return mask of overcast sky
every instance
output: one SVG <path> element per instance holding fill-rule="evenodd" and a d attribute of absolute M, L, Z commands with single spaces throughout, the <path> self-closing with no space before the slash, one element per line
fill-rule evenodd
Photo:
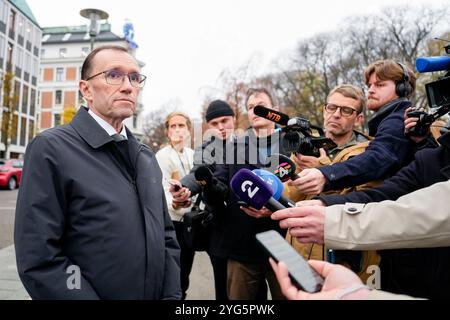
<path fill-rule="evenodd" d="M 218 76 L 226 68 L 233 70 L 252 58 L 258 60 L 258 70 L 261 74 L 268 70 L 277 58 L 294 49 L 299 40 L 321 32 L 335 30 L 347 16 L 375 13 L 385 6 L 406 4 L 417 6 L 426 3 L 435 7 L 449 5 L 450 0 L 378 0 L 374 1 L 354 0 L 204 0 L 166 0 L 162 1 L 122 0 L 78 0 L 74 1 L 34 0 L 27 1 L 41 27 L 87 24 L 87 20 L 78 15 L 80 10 L 86 8 L 96 8 L 109 12 L 109 20 L 115 33 L 122 35 L 122 28 L 126 18 L 134 24 L 136 42 L 140 45 L 136 56 L 147 64 L 142 71 L 148 78 L 143 94 L 143 101 L 146 111 L 154 110 L 171 101 L 178 103 L 183 111 L 189 111 L 193 117 L 199 117 L 200 108 L 205 91 L 212 92 L 210 88 L 218 88 Z M 222 93 L 219 89 L 216 98 L 223 98 Z"/>

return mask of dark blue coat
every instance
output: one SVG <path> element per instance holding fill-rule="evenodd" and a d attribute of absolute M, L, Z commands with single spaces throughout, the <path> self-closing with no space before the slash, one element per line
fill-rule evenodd
<path fill-rule="evenodd" d="M 369 135 L 374 137 L 364 152 L 346 161 L 318 168 L 328 180 L 324 190 L 347 188 L 391 176 L 414 159 L 415 145 L 404 134 L 404 113 L 407 108 L 411 106 L 411 101 L 403 100 L 396 100 L 383 107 L 369 122 Z"/>
<path fill-rule="evenodd" d="M 32 299 L 176 299 L 181 298 L 179 270 L 179 248 L 168 212 L 161 183 L 162 179 L 161 172 L 153 153 L 150 149 L 136 141 L 128 130 L 130 156 L 136 172 L 134 177 L 130 176 L 111 151 L 115 146 L 113 140 L 88 113 L 85 108 L 81 108 L 70 124 L 50 129 L 40 134 L 29 144 L 25 157 L 22 181 L 17 202 L 14 237 L 19 276 Z M 68 279 L 73 273 L 66 273 L 69 266 L 77 266 L 81 272 L 81 289 L 70 290 L 67 285 Z"/>
<path fill-rule="evenodd" d="M 447 299 L 450 286 L 450 248 L 444 247 L 442 248 L 415 249 L 385 250 L 381 252 L 382 260 L 381 268 L 382 272 L 382 288 L 419 297 Z M 395 200 L 399 197 L 430 185 L 450 179 L 450 132 L 440 137 L 441 146 L 435 149 L 425 149 L 416 153 L 416 159 L 409 165 L 401 170 L 393 177 L 385 181 L 377 188 L 341 195 L 327 195 L 318 197 L 328 205 L 350 202 L 359 203 L 377 202 L 385 200 Z M 389 275 L 383 280 L 383 273 Z M 432 207 L 428 214 L 433 214 Z"/>

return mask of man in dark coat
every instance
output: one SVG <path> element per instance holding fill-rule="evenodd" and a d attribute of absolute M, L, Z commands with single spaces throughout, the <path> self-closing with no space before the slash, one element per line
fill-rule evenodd
<path fill-rule="evenodd" d="M 365 80 L 368 87 L 368 100 L 367 105 L 368 109 L 376 112 L 368 124 L 369 128 L 369 135 L 374 137 L 365 152 L 344 162 L 318 168 L 306 169 L 299 174 L 300 178 L 291 183 L 305 194 L 315 195 L 328 190 L 336 190 L 362 184 L 367 182 L 390 177 L 413 160 L 416 147 L 414 143 L 404 135 L 404 114 L 407 108 L 411 107 L 411 103 L 408 99 L 415 90 L 415 75 L 408 67 L 391 60 L 381 60 L 375 62 L 365 69 Z"/>
<path fill-rule="evenodd" d="M 22 182 L 17 203 L 14 235 L 18 270 L 23 284 L 33 299 L 177 299 L 181 297 L 179 270 L 179 248 L 167 209 L 161 182 L 161 171 L 151 150 L 138 142 L 122 122 L 134 113 L 140 88 L 144 86 L 145 76 L 141 75 L 138 63 L 123 47 L 105 46 L 96 49 L 88 55 L 83 65 L 80 83 L 80 90 L 87 102 L 89 109 L 82 106 L 70 124 L 47 130 L 36 137 L 27 148 Z"/>

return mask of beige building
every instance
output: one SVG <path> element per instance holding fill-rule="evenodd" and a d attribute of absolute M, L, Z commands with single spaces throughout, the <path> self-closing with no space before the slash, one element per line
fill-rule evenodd
<path fill-rule="evenodd" d="M 0 121 L 0 125 L 7 117 L 3 115 L 9 110 L 4 106 L 5 86 L 5 76 L 8 72 L 12 75 L 10 96 L 14 98 L 13 119 L 9 122 L 12 129 L 8 135 L 4 130 L 0 131 L 0 158 L 18 158 L 23 155 L 27 144 L 35 136 L 37 106 L 37 90 L 42 31 L 25 0 L 0 0 Z M 7 151 L 5 146 L 9 146 Z"/>
<path fill-rule="evenodd" d="M 39 82 L 40 99 L 38 117 L 40 131 L 65 123 L 70 120 L 70 115 L 85 103 L 78 89 L 82 64 L 85 58 L 90 51 L 90 40 L 88 27 L 84 26 L 72 26 L 43 28 L 40 75 Z M 130 53 L 135 55 L 135 51 L 124 38 L 112 33 L 110 24 L 105 23 L 100 25 L 100 32 L 95 39 L 95 47 L 108 44 L 120 45 L 128 48 Z M 144 106 L 139 102 L 136 113 L 132 118 L 126 119 L 125 124 L 137 138 L 141 138 L 143 134 L 141 115 Z M 145 65 L 140 61 L 141 68 Z"/>

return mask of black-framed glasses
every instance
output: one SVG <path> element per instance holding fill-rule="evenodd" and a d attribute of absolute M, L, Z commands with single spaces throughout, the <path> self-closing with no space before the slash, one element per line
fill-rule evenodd
<path fill-rule="evenodd" d="M 143 88 L 145 84 L 146 76 L 136 72 L 127 74 L 118 70 L 112 69 L 113 70 L 108 70 L 100 72 L 94 75 L 87 78 L 86 81 L 90 80 L 102 74 L 104 74 L 106 82 L 111 85 L 122 85 L 127 76 L 132 86 L 138 88 Z"/>
<path fill-rule="evenodd" d="M 349 117 L 355 112 L 357 113 L 358 111 L 350 107 L 344 106 L 339 106 L 334 104 L 328 103 L 324 106 L 325 111 L 331 114 L 335 113 L 337 109 L 340 109 L 340 112 L 342 116 Z"/>

